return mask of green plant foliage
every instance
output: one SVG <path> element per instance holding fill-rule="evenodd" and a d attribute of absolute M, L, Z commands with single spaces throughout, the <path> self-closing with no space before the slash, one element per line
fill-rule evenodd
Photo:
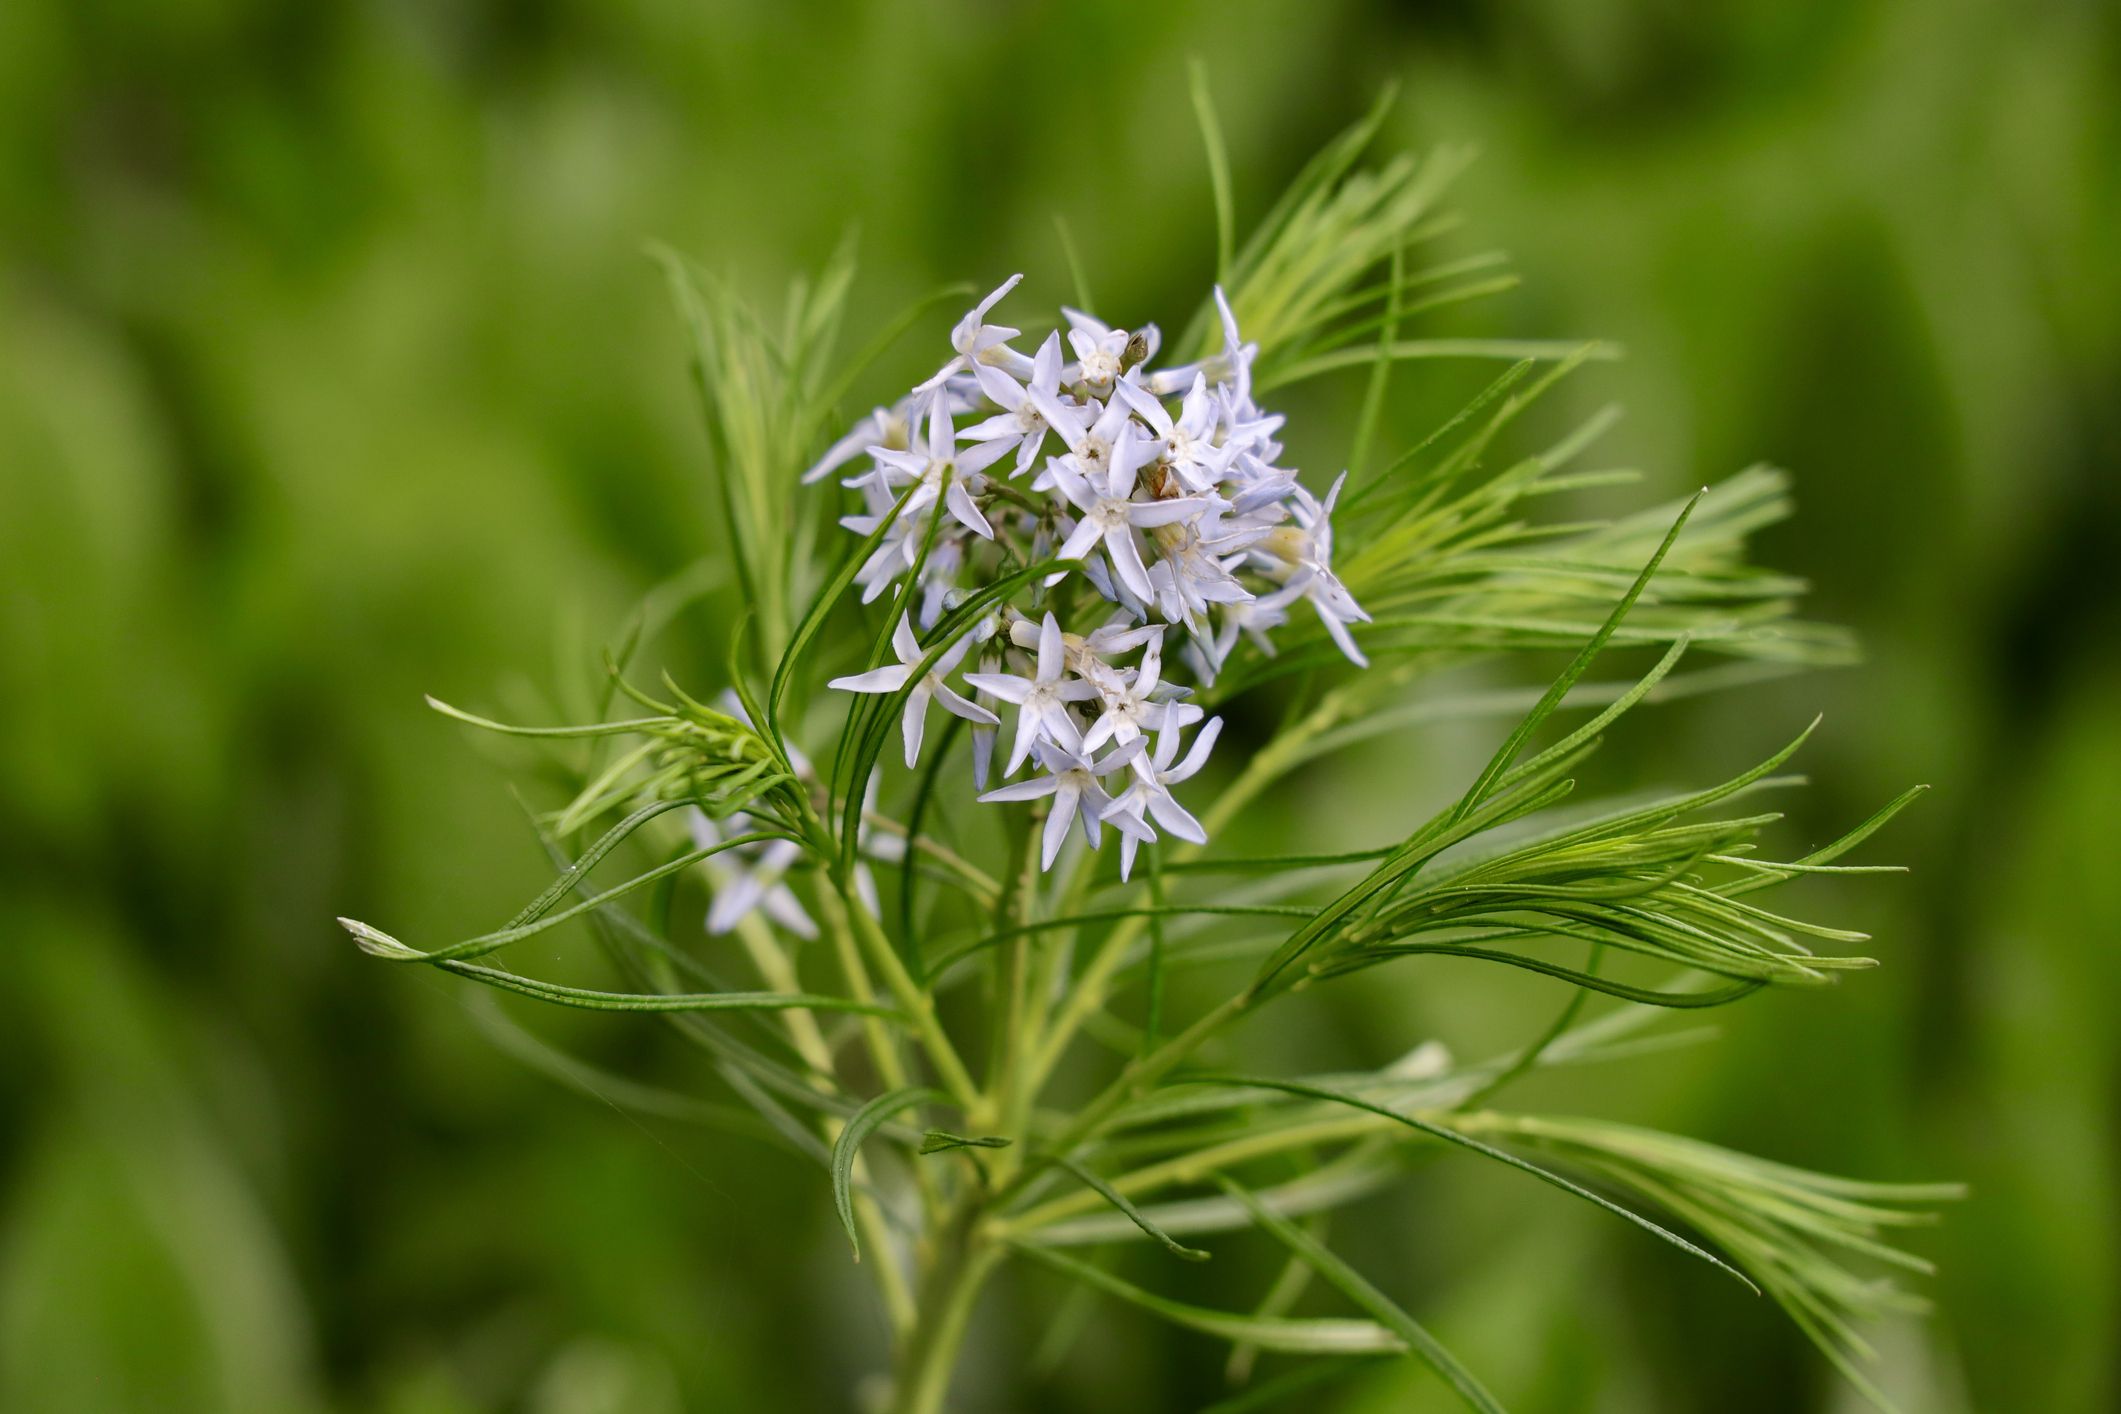
<path fill-rule="evenodd" d="M 1399 336 L 1424 311 L 1506 287 L 1491 256 L 1423 263 L 1462 154 L 1363 165 L 1386 106 L 1332 142 L 1238 249 L 1224 140 L 1199 72 L 1193 86 L 1215 193 L 1219 261 L 1265 388 L 1356 370 L 1368 377 L 1351 460 L 1361 461 L 1392 366 L 1414 358 L 1505 359 L 1509 367 L 1432 433 L 1352 488 L 1341 554 L 1347 585 L 1374 613 L 1356 634 L 1374 669 L 1350 677 L 1321 631 L 1233 657 L 1211 691 L 1217 704 L 1279 693 L 1291 709 L 1215 800 L 1211 830 L 1237 818 L 1298 768 L 1449 709 L 1405 699 L 1429 675 L 1501 654 L 1574 649 L 1544 693 L 1468 704 L 1517 719 L 1452 801 L 1399 841 L 1338 853 L 1239 855 L 1195 845 L 1153 849 L 1145 875 L 1125 884 L 1087 852 L 1048 881 L 1034 866 L 1037 804 L 968 825 L 938 791 L 937 761 L 906 779 L 884 764 L 904 707 L 946 654 L 1013 596 L 1042 593 L 1078 562 L 1024 557 L 939 612 L 891 692 L 811 705 L 819 661 L 884 664 L 943 517 L 933 516 L 905 586 L 863 618 L 852 592 L 890 517 L 826 575 L 812 572 L 830 494 L 797 486 L 848 376 L 828 356 L 853 277 L 849 248 L 793 293 L 778 324 L 751 311 L 726 284 L 665 251 L 709 421 L 713 482 L 745 611 L 719 709 L 664 679 L 665 703 L 627 680 L 638 631 L 608 658 L 603 698 L 630 697 L 653 716 L 523 728 L 434 704 L 467 725 L 552 746 L 569 794 L 536 823 L 571 859 L 550 887 L 503 929 L 425 952 L 349 920 L 363 950 L 570 1007 L 669 1012 L 776 1137 L 826 1163 L 837 1216 L 895 1326 L 894 1409 L 940 1409 L 972 1308 L 994 1267 L 1016 1256 L 1244 1352 L 1418 1356 L 1475 1409 L 1501 1407 L 1479 1380 L 1381 1288 L 1294 1220 L 1375 1192 L 1436 1146 L 1529 1174 L 1769 1293 L 1866 1395 L 1860 1318 L 1901 1303 L 1844 1266 L 1851 1257 L 1921 1269 L 1881 1236 L 1958 1190 L 1837 1180 L 1653 1132 L 1494 1108 L 1527 1075 L 1694 1037 L 1632 1034 L 1660 1013 L 1724 1006 L 1768 988 L 1822 988 L 1873 960 L 1839 951 L 1865 935 L 1750 902 L 1763 888 L 1878 867 L 1834 864 L 1915 798 L 1905 793 L 1843 837 L 1785 864 L 1756 854 L 1780 815 L 1731 808 L 1794 781 L 1778 774 L 1813 729 L 1716 786 L 1639 798 L 1579 801 L 1578 780 L 1607 735 L 1646 704 L 1850 657 L 1847 635 L 1794 617 L 1801 582 L 1747 564 L 1747 537 L 1788 513 L 1785 478 L 1761 468 L 1626 519 L 1558 524 L 1534 516 L 1540 499 L 1626 480 L 1575 464 L 1612 419 L 1603 412 L 1529 457 L 1497 455 L 1515 422 L 1608 347 Z M 1499 964 L 1569 984 L 1568 1005 L 1530 1044 L 1487 1062 L 1282 1078 L 1198 1070 L 1233 1027 L 1301 990 L 1434 956 Z M 1209 1258 L 1180 1234 L 1258 1228 L 1364 1316 L 1289 1316 L 1300 1283 L 1278 1283 L 1251 1314 L 1164 1297 L 1062 1249 L 1146 1240 L 1191 1263 Z M 542 982 L 469 961 L 576 919 L 592 922 L 628 992 Z M 753 891 L 731 928 L 762 988 L 715 985 L 668 922 L 679 890 Z M 1251 976 L 1203 1009 L 1175 1003 L 1168 977 L 1236 960 Z M 830 952 L 839 990 L 797 984 L 816 935 Z M 1592 681 L 1604 654 L 1656 653 L 1637 676 Z M 596 886 L 591 873 L 630 854 L 641 861 L 621 883 Z M 735 827 L 685 839 L 677 809 Z M 1232 919 L 1276 920 L 1286 932 L 1229 936 Z M 1083 1060 L 1082 1039 L 1115 1044 L 1118 1065 Z M 1696 651 L 1729 660 L 1696 675 L 1676 671 Z M 832 741 L 829 770 L 812 768 L 802 746 Z M 1252 877 L 1253 896 L 1232 898 L 1215 879 Z M 877 896 L 878 865 L 892 865 L 893 907 Z M 1140 1029 L 1113 1014 L 1120 997 L 1148 1018 Z M 947 1111 L 972 1137 L 932 1126 Z M 1585 1020 L 1593 996 L 1622 1004 Z"/>

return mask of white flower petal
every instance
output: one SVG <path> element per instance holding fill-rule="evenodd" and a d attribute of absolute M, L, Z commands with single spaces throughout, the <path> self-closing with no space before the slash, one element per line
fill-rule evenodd
<path fill-rule="evenodd" d="M 993 540 L 994 534 L 991 526 L 972 499 L 963 482 L 952 481 L 946 494 L 946 503 L 953 518 L 959 523 L 985 539 Z"/>
<path fill-rule="evenodd" d="M 1115 527 L 1104 536 L 1106 548 L 1120 581 L 1141 600 L 1147 601 L 1153 597 L 1154 591 L 1150 582 L 1131 528 L 1124 524 Z"/>
<path fill-rule="evenodd" d="M 964 697 L 938 678 L 931 678 L 935 701 L 947 711 L 966 720 L 985 725 L 998 725 L 999 719 L 992 711 Z"/>
<path fill-rule="evenodd" d="M 907 615 L 902 613 L 898 624 L 894 627 L 891 643 L 893 649 L 903 664 L 917 664 L 923 656 L 920 644 Z"/>
<path fill-rule="evenodd" d="M 1078 787 L 1055 778 L 1058 782 L 1054 793 L 1055 799 L 1043 827 L 1041 865 L 1042 871 L 1050 871 L 1067 834 L 1079 795 Z"/>
<path fill-rule="evenodd" d="M 1058 787 L 1058 778 L 1049 775 L 1033 777 L 1024 781 L 1007 784 L 982 793 L 978 798 L 982 803 L 1001 803 L 1030 800 L 1053 794 Z"/>
<path fill-rule="evenodd" d="M 1178 766 L 1164 773 L 1166 782 L 1180 782 L 1189 778 L 1205 765 L 1223 726 L 1223 719 L 1217 717 L 1209 720 L 1196 735 L 1190 750 Z M 1175 731 L 1171 740 L 1176 741 Z"/>
<path fill-rule="evenodd" d="M 894 693 L 906 684 L 912 671 L 912 667 L 904 663 L 877 668 L 860 674 L 835 678 L 827 683 L 830 688 L 861 693 Z"/>
<path fill-rule="evenodd" d="M 910 768 L 916 765 L 924 736 L 925 722 L 931 694 L 927 682 L 923 681 L 908 695 L 902 720 L 902 727 L 905 744 L 905 764 Z"/>
<path fill-rule="evenodd" d="M 1006 702 L 1017 704 L 1024 702 L 1036 685 L 1030 681 L 1022 678 L 1004 674 L 979 672 L 965 674 L 965 681 L 979 691 Z"/>

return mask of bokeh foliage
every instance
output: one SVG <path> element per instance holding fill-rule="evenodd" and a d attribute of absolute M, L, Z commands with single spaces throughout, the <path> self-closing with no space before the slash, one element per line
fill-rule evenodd
<path fill-rule="evenodd" d="M 1103 309 L 1181 321 L 1145 300 L 1202 285 L 1214 265 L 1210 194 L 1186 95 L 1185 56 L 1207 60 L 1228 136 L 1241 224 L 1389 78 L 1404 84 L 1391 142 L 1478 146 L 1458 194 L 1468 249 L 1508 248 L 1526 285 L 1439 327 L 1617 339 L 1629 357 L 1571 380 L 1581 413 L 1612 397 L 1632 410 L 1601 451 L 1672 493 L 1764 457 L 1794 469 L 1801 515 L 1768 535 L 1762 558 L 1816 581 L 1812 612 L 1858 628 L 1867 665 L 1675 706 L 1609 745 L 1615 780 L 1695 780 L 1826 710 L 1792 844 L 1817 844 L 1913 779 L 1939 787 L 1892 834 L 1913 878 L 1821 893 L 1878 939 L 1881 972 L 1745 1008 L 1716 1046 L 1543 1085 L 1551 1097 L 1842 1173 L 1967 1178 L 1976 1196 L 1919 1246 L 1943 1265 L 1933 1323 L 1886 1331 L 1883 1382 L 1916 1408 L 2094 1408 L 2115 1403 L 2120 988 L 2121 662 L 2112 569 L 2121 453 L 2121 34 L 2096 5 L 1168 5 L 481 5 L 23 4 L 0 6 L 0 931 L 0 1408 L 390 1410 L 838 1407 L 881 1345 L 811 1174 L 778 1154 L 561 1090 L 492 1041 L 513 1033 L 434 979 L 364 967 L 331 916 L 422 918 L 438 937 L 474 932 L 541 881 L 543 862 L 497 772 L 418 705 L 420 691 L 507 704 L 581 669 L 636 595 L 719 546 L 678 323 L 642 243 L 656 237 L 769 290 L 862 228 L 852 330 L 943 283 L 1025 270 L 1042 297 L 1068 291 L 1061 213 Z M 1524 1409 L 1835 1408 L 1844 1395 L 1773 1312 L 1563 1203 L 1529 1209 L 1446 1162 L 1420 1193 L 1357 1209 L 1367 1266 Z M 1554 1002 L 1538 980 L 1453 977 L 1319 1002 L 1305 1055 L 1379 1054 L 1428 1030 L 1477 1054 L 1535 1029 Z M 1211 1348 L 1093 1311 L 1083 1348 L 1038 1387 L 1043 1408 L 1193 1407 L 1222 1388 Z M 1278 800 L 1322 839 L 1364 836 L 1455 779 L 1488 737 L 1454 728 Z M 585 1018 L 552 1030 L 614 1069 L 707 1087 L 654 1031 Z M 1034 1346 L 1052 1291 L 1023 1279 L 969 1372 Z M 1438 1396 L 1387 1371 L 1333 1388 L 1348 1409 L 1407 1408 Z M 1412 371 L 1382 448 L 1452 400 Z M 688 660 L 711 673 L 722 628 L 691 621 Z M 904 346 L 873 391 L 903 385 L 925 358 Z"/>

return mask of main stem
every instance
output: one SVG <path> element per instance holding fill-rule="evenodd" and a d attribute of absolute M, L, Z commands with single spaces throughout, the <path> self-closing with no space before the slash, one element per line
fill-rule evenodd
<path fill-rule="evenodd" d="M 890 1414 L 941 1414 L 980 1288 L 1002 1252 L 979 1232 L 983 1205 L 975 1200 L 961 1203 L 935 1242 L 934 1254 L 921 1282 L 916 1321 L 898 1356 Z"/>

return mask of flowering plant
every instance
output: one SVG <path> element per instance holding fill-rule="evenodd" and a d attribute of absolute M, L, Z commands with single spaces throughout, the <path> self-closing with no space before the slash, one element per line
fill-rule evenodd
<path fill-rule="evenodd" d="M 781 1143 L 816 1159 L 893 1333 L 892 1410 L 941 1409 L 981 1289 L 1002 1263 L 1023 1260 L 1231 1345 L 1233 1378 L 1272 1356 L 1412 1355 L 1479 1409 L 1500 1407 L 1476 1376 L 1303 1221 L 1394 1181 L 1409 1148 L 1441 1146 L 1507 1167 L 1620 1218 L 1772 1297 L 1867 1394 L 1859 1319 L 1912 1300 L 1850 1264 L 1922 1265 L 1880 1238 L 1954 1189 L 1834 1179 L 1648 1130 L 1498 1107 L 1520 1077 L 1670 1043 L 1646 1030 L 1670 1010 L 1723 1006 L 1769 986 L 1820 987 L 1869 960 L 1816 949 L 1862 936 L 1764 909 L 1753 894 L 1829 872 L 1915 794 L 1793 861 L 1755 853 L 1775 814 L 1728 808 L 1769 788 L 1802 739 L 1712 788 L 1585 809 L 1569 804 L 1575 771 L 1619 718 L 1644 702 L 1845 657 L 1841 635 L 1791 618 L 1796 584 L 1743 564 L 1745 535 L 1787 510 L 1781 478 L 1756 469 L 1678 505 L 1611 522 L 1543 527 L 1524 518 L 1539 497 L 1619 479 L 1570 469 L 1605 417 L 1514 462 L 1488 458 L 1541 393 L 1604 348 L 1406 337 L 1421 309 L 1499 288 L 1488 257 L 1419 265 L 1455 156 L 1357 170 L 1382 108 L 1320 154 L 1241 251 L 1234 247 L 1220 137 L 1201 103 L 1218 206 L 1219 283 L 1168 363 L 1156 327 L 1118 328 L 1074 308 L 1042 339 L 998 323 L 1013 276 L 957 321 L 940 368 L 815 454 L 855 370 L 827 371 L 850 262 L 797 290 L 778 335 L 718 281 L 665 257 L 690 329 L 745 619 L 719 696 L 636 686 L 627 667 L 697 582 L 652 600 L 611 655 L 603 699 L 631 698 L 643 714 L 555 726 L 513 726 L 435 704 L 469 724 L 537 742 L 571 786 L 537 821 L 560 874 L 502 929 L 427 951 L 343 919 L 364 950 L 569 1007 L 666 1014 Z M 1396 840 L 1342 854 L 1216 852 L 1217 834 L 1301 766 L 1393 730 L 1497 702 L 1419 695 L 1430 677 L 1498 652 L 1573 651 L 1463 788 Z M 1295 991 L 1425 956 L 1524 968 L 1566 986 L 1566 1004 L 1521 1047 L 1466 1063 L 1428 1042 L 1359 1074 L 1273 1075 L 1243 1066 L 1231 1033 Z M 1346 466 L 1365 462 L 1393 366 L 1434 357 L 1501 358 L 1507 368 L 1434 434 L 1374 472 L 1300 472 L 1270 394 L 1348 368 L 1368 378 Z M 1201 1262 L 1205 1237 L 1250 1228 L 1287 1249 L 1284 1277 L 1234 1309 L 1177 1301 L 1078 1253 L 1132 1242 Z M 624 991 L 539 980 L 479 959 L 574 920 L 591 929 Z M 801 548 L 830 541 L 835 486 L 855 500 L 837 524 L 860 540 L 822 577 Z M 1269 733 L 1225 731 L 1224 706 L 1247 697 L 1286 709 Z M 1616 682 L 1586 676 L 1605 653 L 1651 650 L 1653 662 Z M 1314 1278 L 1360 1314 L 1295 1314 Z M 640 865 L 618 884 L 592 885 L 592 871 L 630 854 Z M 1208 1000 L 1181 1013 L 1173 984 L 1183 972 Z M 1675 671 L 1690 649 L 1729 660 L 1693 675 Z M 554 1072 L 593 1085 L 582 1062 L 557 1056 Z M 881 765 L 895 735 L 907 773 Z M 1558 718 L 1589 717 L 1538 746 Z"/>

